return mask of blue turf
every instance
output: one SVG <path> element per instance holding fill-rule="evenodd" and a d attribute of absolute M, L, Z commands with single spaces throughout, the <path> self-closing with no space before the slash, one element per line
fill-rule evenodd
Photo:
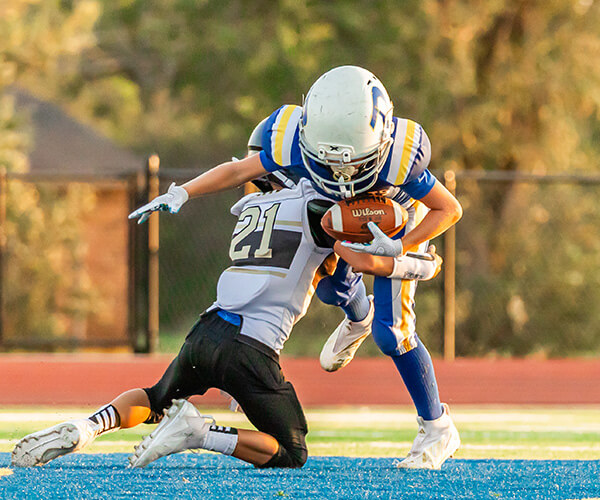
<path fill-rule="evenodd" d="M 238 500 L 283 498 L 288 499 L 390 499 L 394 498 L 421 499 L 578 499 L 600 497 L 600 461 L 456 460 L 449 460 L 440 471 L 407 471 L 394 468 L 393 459 L 328 457 L 311 457 L 305 467 L 299 470 L 258 470 L 235 459 L 214 454 L 186 454 L 167 457 L 142 470 L 126 469 L 126 454 L 82 454 L 63 457 L 42 467 L 15 470 L 12 475 L 0 477 L 0 499 L 55 498 L 75 499 L 100 498 L 122 499 L 145 498 L 234 499 Z M 0 453 L 0 468 L 9 466 L 9 453 Z"/>

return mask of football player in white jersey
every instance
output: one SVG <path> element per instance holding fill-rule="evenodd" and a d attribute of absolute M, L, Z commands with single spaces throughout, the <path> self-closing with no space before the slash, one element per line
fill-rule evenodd
<path fill-rule="evenodd" d="M 158 383 L 146 389 L 138 388 L 125 392 L 86 419 L 69 421 L 24 437 L 13 449 L 12 462 L 16 467 L 40 465 L 65 454 L 81 450 L 103 433 L 146 423 L 160 424 L 137 448 L 130 460 L 132 466 L 141 467 L 163 456 L 188 449 L 200 448 L 234 456 L 258 467 L 301 467 L 307 459 L 306 435 L 308 430 L 303 412 L 293 387 L 284 377 L 278 362 L 279 353 L 293 326 L 305 313 L 320 277 L 331 272 L 337 259 L 332 250 L 333 241 L 321 230 L 322 199 L 305 178 L 295 185 L 285 175 L 267 175 L 261 183 L 283 182 L 289 189 L 263 194 L 256 193 L 243 198 L 230 209 L 238 217 L 229 252 L 233 265 L 222 273 L 218 283 L 216 301 L 200 318 L 190 331 L 180 352 Z M 192 395 L 205 393 L 212 386 L 227 392 L 237 401 L 257 431 L 218 426 L 211 418 L 202 416 L 187 399 Z M 405 273 L 412 276 L 414 265 L 406 258 Z M 388 271 L 394 266 L 391 257 L 380 258 L 387 261 Z M 438 262 L 430 264 L 431 275 L 440 266 Z"/>
<path fill-rule="evenodd" d="M 349 248 L 339 250 L 398 257 L 409 251 L 423 251 L 431 239 L 445 231 L 460 219 L 463 212 L 459 202 L 428 170 L 431 153 L 430 142 L 423 128 L 414 121 L 393 116 L 393 105 L 384 86 L 370 71 L 354 66 L 341 66 L 326 72 L 311 87 L 302 106 L 284 105 L 267 118 L 261 143 L 262 151 L 237 163 L 225 162 L 180 186 L 172 186 L 169 191 L 129 215 L 143 222 L 154 210 L 165 210 L 175 214 L 189 198 L 234 187 L 283 168 L 310 179 L 318 191 L 334 200 L 372 191 L 385 191 L 387 196 L 402 204 L 409 212 L 410 217 L 405 229 L 394 238 L 389 238 L 373 226 L 374 240 L 368 245 L 342 243 Z M 417 410 L 419 431 L 408 456 L 400 467 L 419 468 L 438 468 L 459 447 L 459 436 L 448 414 L 448 407 L 441 403 L 431 357 L 416 333 L 414 306 L 415 282 L 393 279 L 398 276 L 393 272 L 388 276 L 377 276 L 374 282 L 374 305 L 373 336 L 382 352 L 390 356 L 403 379 Z M 333 335 L 341 339 L 352 329 L 339 327 Z"/>

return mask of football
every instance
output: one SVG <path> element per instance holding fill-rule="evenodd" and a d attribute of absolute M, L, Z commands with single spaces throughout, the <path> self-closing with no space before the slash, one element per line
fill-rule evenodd
<path fill-rule="evenodd" d="M 346 240 L 357 243 L 366 243 L 372 241 L 373 237 L 367 225 L 369 221 L 374 221 L 384 233 L 391 237 L 397 234 L 406 224 L 408 217 L 407 211 L 399 204 L 391 199 L 379 196 L 369 195 L 338 202 L 330 207 L 321 220 L 321 224 L 326 233 L 338 240 L 342 241 Z"/>

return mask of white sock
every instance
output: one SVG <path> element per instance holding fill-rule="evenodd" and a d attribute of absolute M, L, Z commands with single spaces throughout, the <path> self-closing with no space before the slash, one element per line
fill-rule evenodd
<path fill-rule="evenodd" d="M 226 455 L 231 455 L 234 451 L 238 442 L 238 432 L 235 428 L 212 425 L 211 426 L 207 434 L 203 449 L 219 452 Z"/>
<path fill-rule="evenodd" d="M 120 415 L 114 406 L 109 403 L 98 410 L 88 418 L 91 421 L 98 425 L 99 429 L 96 435 L 100 435 L 107 432 L 119 430 L 120 426 Z"/>

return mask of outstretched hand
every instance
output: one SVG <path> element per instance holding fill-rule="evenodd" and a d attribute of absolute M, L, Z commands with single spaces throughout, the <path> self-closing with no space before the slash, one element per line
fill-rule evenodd
<path fill-rule="evenodd" d="M 187 192 L 183 187 L 177 186 L 173 182 L 166 193 L 157 197 L 148 203 L 137 209 L 128 216 L 129 219 L 134 219 L 139 217 L 138 224 L 141 224 L 147 220 L 154 211 L 167 211 L 174 214 L 178 212 L 183 204 L 190 198 Z"/>
<path fill-rule="evenodd" d="M 354 243 L 347 241 L 340 243 L 344 246 L 354 251 L 362 253 L 367 253 L 373 255 L 395 257 L 403 253 L 403 247 L 401 239 L 394 240 L 386 235 L 377 225 L 374 221 L 370 221 L 367 225 L 374 238 L 370 243 Z"/>

